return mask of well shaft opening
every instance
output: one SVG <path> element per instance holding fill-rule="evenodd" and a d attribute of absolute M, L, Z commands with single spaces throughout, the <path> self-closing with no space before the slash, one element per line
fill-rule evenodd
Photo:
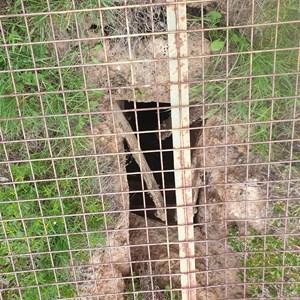
<path fill-rule="evenodd" d="M 124 110 L 128 110 L 125 115 L 132 128 L 137 134 L 140 144 L 141 150 L 146 152 L 144 155 L 153 173 L 157 183 L 162 190 L 167 188 L 167 191 L 161 191 L 167 206 L 174 207 L 176 203 L 175 199 L 174 182 L 174 169 L 172 145 L 172 135 L 162 138 L 158 130 L 165 129 L 170 119 L 170 104 L 166 103 L 149 102 L 145 103 L 137 103 L 135 108 L 134 103 L 129 101 L 124 101 L 123 105 Z M 146 212 L 148 218 L 155 218 L 155 206 L 149 193 L 140 191 L 147 189 L 146 183 L 143 184 L 139 166 L 134 159 L 131 154 L 128 154 L 126 164 L 127 177 L 130 191 L 130 208 L 135 213 L 144 216 Z M 168 222 L 174 222 L 174 210 L 167 211 L 168 217 Z M 128 146 L 125 141 L 125 150 L 129 151 Z M 169 191 L 170 188 L 174 190 Z"/>

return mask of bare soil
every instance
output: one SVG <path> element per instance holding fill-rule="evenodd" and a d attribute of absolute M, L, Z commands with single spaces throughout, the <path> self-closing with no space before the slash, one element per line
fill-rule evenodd
<path fill-rule="evenodd" d="M 180 288 L 179 250 L 178 245 L 178 234 L 176 226 L 167 228 L 160 221 L 148 220 L 146 225 L 145 219 L 131 213 L 130 218 L 130 227 L 138 229 L 130 231 L 131 256 L 134 271 L 139 275 L 141 270 L 148 271 L 147 276 L 140 279 L 143 286 L 151 286 L 151 280 L 155 281 L 159 289 L 165 289 L 165 287 L 170 285 L 170 279 L 171 277 L 172 287 L 176 289 Z M 229 282 L 230 284 L 240 283 L 237 270 L 230 270 L 230 268 L 238 267 L 239 265 L 238 259 L 230 253 L 231 251 L 230 247 L 225 248 L 223 240 L 216 240 L 209 243 L 209 255 L 206 250 L 205 235 L 201 231 L 199 227 L 195 225 L 195 245 L 196 265 L 197 279 L 199 286 L 197 293 L 197 299 L 222 299 L 224 292 L 223 285 Z M 229 292 L 235 296 L 241 296 L 243 291 L 242 286 L 237 286 Z M 226 267 L 226 260 L 223 255 L 227 255 L 227 263 L 230 262 L 230 267 Z M 154 246 L 139 246 L 145 244 L 146 241 Z M 211 285 L 220 285 L 220 287 L 208 288 Z M 149 251 L 152 262 L 147 262 L 149 259 Z M 226 276 L 223 275 L 226 268 Z M 146 300 L 147 294 L 144 294 Z"/>
<path fill-rule="evenodd" d="M 131 54 L 127 44 L 124 46 L 123 42 L 106 42 L 104 48 L 99 51 L 92 52 L 93 57 L 95 57 L 101 62 L 106 62 L 106 57 L 108 63 L 113 63 L 106 68 L 102 66 L 97 66 L 89 68 L 88 75 L 88 80 L 89 84 L 103 87 L 113 86 L 114 87 L 111 91 L 114 101 L 121 100 L 148 102 L 156 101 L 157 102 L 170 102 L 169 83 L 168 43 L 165 37 L 158 37 L 154 38 L 151 37 L 143 39 L 138 39 L 132 42 L 133 45 Z M 199 56 L 210 53 L 210 49 L 208 41 L 204 39 L 203 42 L 194 34 L 190 34 L 189 39 L 189 56 L 199 57 Z M 196 79 L 200 77 L 203 71 L 203 66 L 208 62 L 200 58 L 189 64 L 189 72 L 190 80 Z M 136 63 L 123 63 L 129 61 L 136 61 Z M 136 86 L 133 88 L 128 88 L 131 86 Z"/>

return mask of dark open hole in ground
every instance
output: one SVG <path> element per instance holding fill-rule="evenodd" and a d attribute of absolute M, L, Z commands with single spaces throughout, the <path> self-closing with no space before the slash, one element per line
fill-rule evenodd
<path fill-rule="evenodd" d="M 158 130 L 158 121 L 161 123 L 170 117 L 169 104 L 152 102 L 150 103 L 136 103 L 137 112 L 126 112 L 125 115 L 133 130 L 139 132 L 140 146 L 143 151 L 152 151 L 149 153 L 144 153 L 146 159 L 151 169 L 154 173 L 155 178 L 160 188 L 174 189 L 174 174 L 173 153 L 172 149 L 173 145 L 171 136 L 161 141 L 161 149 L 158 137 L 157 132 L 147 133 L 147 131 L 151 131 Z M 142 185 L 142 178 L 140 174 L 131 174 L 140 172 L 140 168 L 134 159 L 130 153 L 127 157 L 126 169 L 130 192 L 130 208 L 137 214 L 145 216 L 145 209 L 154 208 L 151 210 L 146 210 L 147 218 L 155 218 L 155 206 L 149 193 L 140 191 L 147 188 L 146 184 Z M 163 195 L 166 201 L 166 205 L 174 207 L 176 202 L 175 199 L 175 190 L 170 191 L 162 191 Z M 134 102 L 124 101 L 124 110 L 134 109 Z M 174 222 L 174 210 L 168 210 L 168 222 Z M 124 148 L 129 151 L 127 143 Z M 170 149 L 170 151 L 159 151 L 162 149 L 165 150 Z"/>

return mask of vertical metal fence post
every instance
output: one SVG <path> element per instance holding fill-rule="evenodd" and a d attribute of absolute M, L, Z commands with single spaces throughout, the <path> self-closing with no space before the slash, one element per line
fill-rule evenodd
<path fill-rule="evenodd" d="M 193 209 L 191 165 L 190 135 L 189 130 L 189 106 L 188 71 L 188 35 L 186 32 L 187 28 L 186 3 L 176 4 L 177 0 L 168 0 L 167 11 L 168 35 L 169 50 L 170 84 L 170 95 L 173 137 L 174 164 L 178 229 L 180 268 L 181 277 L 182 299 L 196 299 L 196 287 L 195 264 L 194 230 L 193 227 Z"/>

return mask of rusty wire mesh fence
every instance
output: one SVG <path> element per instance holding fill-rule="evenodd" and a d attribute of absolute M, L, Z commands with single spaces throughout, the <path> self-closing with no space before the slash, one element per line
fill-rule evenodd
<path fill-rule="evenodd" d="M 0 0 L 0 299 L 44 300 L 49 299 L 151 299 L 155 300 L 196 299 L 300 299 L 300 104 L 299 91 L 300 37 L 299 0 L 110 0 Z"/>

